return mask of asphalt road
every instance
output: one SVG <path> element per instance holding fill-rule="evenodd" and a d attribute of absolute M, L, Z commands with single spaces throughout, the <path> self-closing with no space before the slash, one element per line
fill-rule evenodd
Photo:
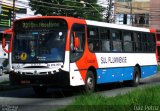
<path fill-rule="evenodd" d="M 32 89 L 33 88 L 23 88 L 21 89 L 17 89 L 6 91 L 1 91 L 0 94 L 0 110 L 5 111 L 6 111 L 7 108 L 7 111 L 47 111 L 51 109 L 57 109 L 63 107 L 64 107 L 69 104 L 74 100 L 74 98 L 80 95 L 81 95 L 81 93 L 70 89 L 49 89 L 47 93 L 44 97 L 37 97 L 34 93 Z M 133 87 L 131 87 L 123 86 L 125 85 L 118 83 L 120 84 L 110 84 L 104 85 L 99 87 L 99 90 L 94 94 L 101 94 L 108 97 L 115 96 L 120 94 L 124 94 L 137 88 Z M 141 80 L 141 84 L 137 87 L 139 88 L 155 85 L 160 85 L 160 74 L 158 74 Z"/>

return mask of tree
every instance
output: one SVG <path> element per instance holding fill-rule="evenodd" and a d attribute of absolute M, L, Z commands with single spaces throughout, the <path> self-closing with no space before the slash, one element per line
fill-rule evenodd
<path fill-rule="evenodd" d="M 82 0 L 37 0 L 30 0 L 29 5 L 31 6 L 31 10 L 35 11 L 35 14 L 48 15 L 53 15 L 68 16 L 80 18 L 83 18 L 93 20 L 98 20 L 98 21 L 102 20 L 102 13 L 104 9 L 103 7 L 97 4 L 97 0 L 84 0 L 82 3 Z"/>

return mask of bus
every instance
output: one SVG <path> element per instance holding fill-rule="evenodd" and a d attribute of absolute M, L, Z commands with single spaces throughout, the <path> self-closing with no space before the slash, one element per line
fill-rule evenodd
<path fill-rule="evenodd" d="M 45 93 L 48 87 L 53 87 L 82 86 L 85 92 L 89 93 L 93 92 L 98 84 L 102 84 L 116 82 L 121 82 L 126 81 L 131 85 L 136 87 L 139 83 L 141 78 L 145 78 L 157 73 L 156 37 L 156 31 L 152 29 L 141 28 L 123 25 L 119 25 L 107 23 L 88 20 L 76 18 L 59 16 L 39 16 L 37 17 L 33 17 L 20 19 L 15 21 L 12 30 L 12 34 L 10 44 L 10 48 L 7 52 L 11 55 L 9 58 L 10 69 L 9 73 L 10 83 L 13 85 L 28 85 L 32 87 L 36 94 L 40 95 Z M 3 44 L 5 43 L 5 35 L 3 38 Z M 3 49 L 6 50 L 4 45 L 3 45 Z"/>
<path fill-rule="evenodd" d="M 158 61 L 158 65 L 160 65 L 160 35 L 158 31 L 157 32 L 157 43 L 156 41 L 157 47 L 157 51 Z"/>

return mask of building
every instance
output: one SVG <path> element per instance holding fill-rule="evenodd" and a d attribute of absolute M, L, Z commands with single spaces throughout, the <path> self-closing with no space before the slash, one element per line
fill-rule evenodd
<path fill-rule="evenodd" d="M 12 23 L 16 18 L 16 13 L 25 13 L 26 15 L 26 8 L 25 8 L 21 5 L 18 3 L 14 3 L 17 5 L 13 5 L 13 0 L 1 0 L 0 3 L 0 73 L 2 74 L 3 71 L 1 70 L 5 68 L 2 67 L 7 67 L 8 61 L 8 55 L 2 48 L 2 34 L 4 30 L 11 28 L 12 24 Z M 8 46 L 9 40 L 8 43 L 7 42 L 6 47 L 10 46 L 9 45 Z"/>
<path fill-rule="evenodd" d="M 150 2 L 150 11 L 151 9 L 150 18 L 150 26 L 157 29 L 159 32 L 160 30 L 160 0 L 152 0 L 152 2 Z"/>
<path fill-rule="evenodd" d="M 150 11 L 151 9 L 150 18 L 150 27 L 152 27 L 156 29 L 157 29 L 157 42 L 158 56 L 159 57 L 158 62 L 160 62 L 160 0 L 152 0 L 152 2 L 150 2 Z"/>
<path fill-rule="evenodd" d="M 144 27 L 149 27 L 149 22 L 150 6 L 150 0 L 115 0 L 115 23 L 118 24 L 126 24 L 135 26 Z"/>
<path fill-rule="evenodd" d="M 27 8 L 26 4 L 20 2 L 20 0 L 14 0 L 16 1 L 12 0 L 1 0 L 0 3 L 0 32 L 1 32 L 6 29 L 10 28 L 12 24 L 12 22 L 14 19 L 18 19 L 19 17 L 19 13 L 20 15 L 22 14 L 26 14 L 27 12 Z"/>
<path fill-rule="evenodd" d="M 115 7 L 115 17 L 116 21 L 114 21 L 118 24 L 126 24 L 136 26 L 144 27 L 153 28 L 157 30 L 157 46 L 158 60 L 159 64 L 160 62 L 160 0 L 116 0 Z"/>
<path fill-rule="evenodd" d="M 11 21 L 12 17 L 11 17 L 13 12 L 12 11 L 12 7 L 11 7 L 7 5 L 1 4 L 0 7 L 0 32 L 11 27 Z"/>

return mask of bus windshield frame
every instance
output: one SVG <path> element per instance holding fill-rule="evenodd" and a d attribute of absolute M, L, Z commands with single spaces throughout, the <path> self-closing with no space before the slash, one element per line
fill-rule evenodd
<path fill-rule="evenodd" d="M 68 26 L 66 21 L 62 19 L 55 19 L 51 18 L 47 19 L 46 18 L 44 19 L 38 19 L 20 20 L 15 22 L 13 30 L 14 30 L 14 34 L 12 60 L 13 63 L 45 63 L 60 62 L 64 62 L 65 52 L 66 42 Z"/>

